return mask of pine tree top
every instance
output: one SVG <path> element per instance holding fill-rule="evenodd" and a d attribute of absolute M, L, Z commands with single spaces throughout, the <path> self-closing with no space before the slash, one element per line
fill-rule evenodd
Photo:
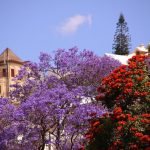
<path fill-rule="evenodd" d="M 122 14 L 120 14 L 119 21 L 119 23 L 124 23 L 125 22 L 124 15 Z"/>
<path fill-rule="evenodd" d="M 131 40 L 130 36 L 128 32 L 127 22 L 126 22 L 123 14 L 121 13 L 118 20 L 116 30 L 114 37 L 114 41 L 113 46 L 112 48 L 114 49 L 113 53 L 116 54 L 121 55 L 125 55 L 129 54 L 129 52 L 131 44 L 130 45 Z"/>

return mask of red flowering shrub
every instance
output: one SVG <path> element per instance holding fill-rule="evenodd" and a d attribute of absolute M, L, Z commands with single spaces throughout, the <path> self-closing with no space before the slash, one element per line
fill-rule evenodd
<path fill-rule="evenodd" d="M 108 76 L 103 79 L 101 84 L 98 88 L 99 95 L 95 98 L 99 101 L 106 105 L 111 111 L 100 118 L 93 118 L 90 123 L 90 128 L 85 136 L 87 140 L 87 144 L 85 146 L 82 150 L 86 149 L 87 150 L 146 150 L 150 149 L 150 118 L 150 77 L 147 66 L 146 61 L 148 56 L 142 56 L 138 55 L 132 57 L 128 62 L 128 66 L 124 65 L 115 70 Z"/>
<path fill-rule="evenodd" d="M 109 75 L 103 79 L 101 84 L 98 88 L 99 95 L 96 98 L 97 100 L 102 102 L 104 104 L 109 108 L 113 108 L 115 105 L 120 106 L 124 109 L 127 109 L 127 107 L 135 103 L 135 101 L 140 99 L 140 103 L 148 103 L 148 102 L 150 99 L 150 80 L 148 74 L 148 70 L 146 62 L 147 56 L 139 55 L 134 56 L 128 60 L 128 65 L 123 65 L 120 67 L 116 69 Z"/>
<path fill-rule="evenodd" d="M 150 121 L 150 114 L 133 115 L 129 113 L 124 113 L 120 107 L 118 107 L 114 109 L 113 113 L 105 115 L 97 120 L 92 120 L 91 123 L 90 128 L 86 136 L 88 143 L 87 147 L 85 148 L 88 150 L 118 150 L 122 149 L 122 150 L 126 149 L 131 150 L 143 150 L 149 147 L 150 139 L 150 125 L 149 127 Z"/>

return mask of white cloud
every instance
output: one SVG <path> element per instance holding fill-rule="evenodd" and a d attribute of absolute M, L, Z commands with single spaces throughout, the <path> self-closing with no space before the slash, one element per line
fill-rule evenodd
<path fill-rule="evenodd" d="M 69 18 L 63 23 L 62 24 L 58 29 L 59 33 L 61 33 L 63 35 L 69 35 L 75 33 L 80 26 L 84 24 L 88 24 L 90 27 L 92 23 L 92 16 L 90 15 L 76 15 L 74 16 L 73 16 Z"/>

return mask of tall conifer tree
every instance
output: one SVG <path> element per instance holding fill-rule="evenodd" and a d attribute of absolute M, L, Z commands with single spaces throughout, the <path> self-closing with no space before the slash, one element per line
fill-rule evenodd
<path fill-rule="evenodd" d="M 116 54 L 121 55 L 125 55 L 129 54 L 130 46 L 131 46 L 130 42 L 131 44 L 131 39 L 129 34 L 128 31 L 127 22 L 126 22 L 124 17 L 123 14 L 120 14 L 119 21 L 118 19 L 116 30 L 114 37 L 114 43 L 112 48 L 114 49 L 113 53 Z"/>

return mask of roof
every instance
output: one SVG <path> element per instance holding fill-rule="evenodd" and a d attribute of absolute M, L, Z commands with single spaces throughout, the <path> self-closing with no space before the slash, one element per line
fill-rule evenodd
<path fill-rule="evenodd" d="M 127 55 L 119 55 L 107 53 L 105 53 L 105 55 L 110 57 L 116 60 L 117 60 L 122 64 L 123 64 L 127 65 L 128 61 L 128 59 L 135 55 L 135 53 L 134 53 Z"/>
<path fill-rule="evenodd" d="M 7 48 L 1 53 L 0 58 L 0 62 L 11 61 L 18 63 L 23 63 L 23 61 L 15 54 L 14 53 L 11 49 Z"/>
<path fill-rule="evenodd" d="M 148 51 L 149 50 L 144 47 L 144 44 L 141 44 L 137 47 L 136 48 L 134 51 L 136 54 L 136 51 L 147 53 Z"/>
<path fill-rule="evenodd" d="M 127 65 L 128 63 L 128 59 L 132 58 L 132 56 L 136 55 L 137 52 L 141 52 L 139 53 L 147 55 L 148 53 L 148 49 L 143 46 L 145 45 L 142 44 L 137 47 L 136 48 L 131 54 L 127 55 L 119 55 L 115 54 L 105 53 L 105 55 L 110 57 L 116 60 L 117 60 L 122 64 L 123 64 Z"/>

